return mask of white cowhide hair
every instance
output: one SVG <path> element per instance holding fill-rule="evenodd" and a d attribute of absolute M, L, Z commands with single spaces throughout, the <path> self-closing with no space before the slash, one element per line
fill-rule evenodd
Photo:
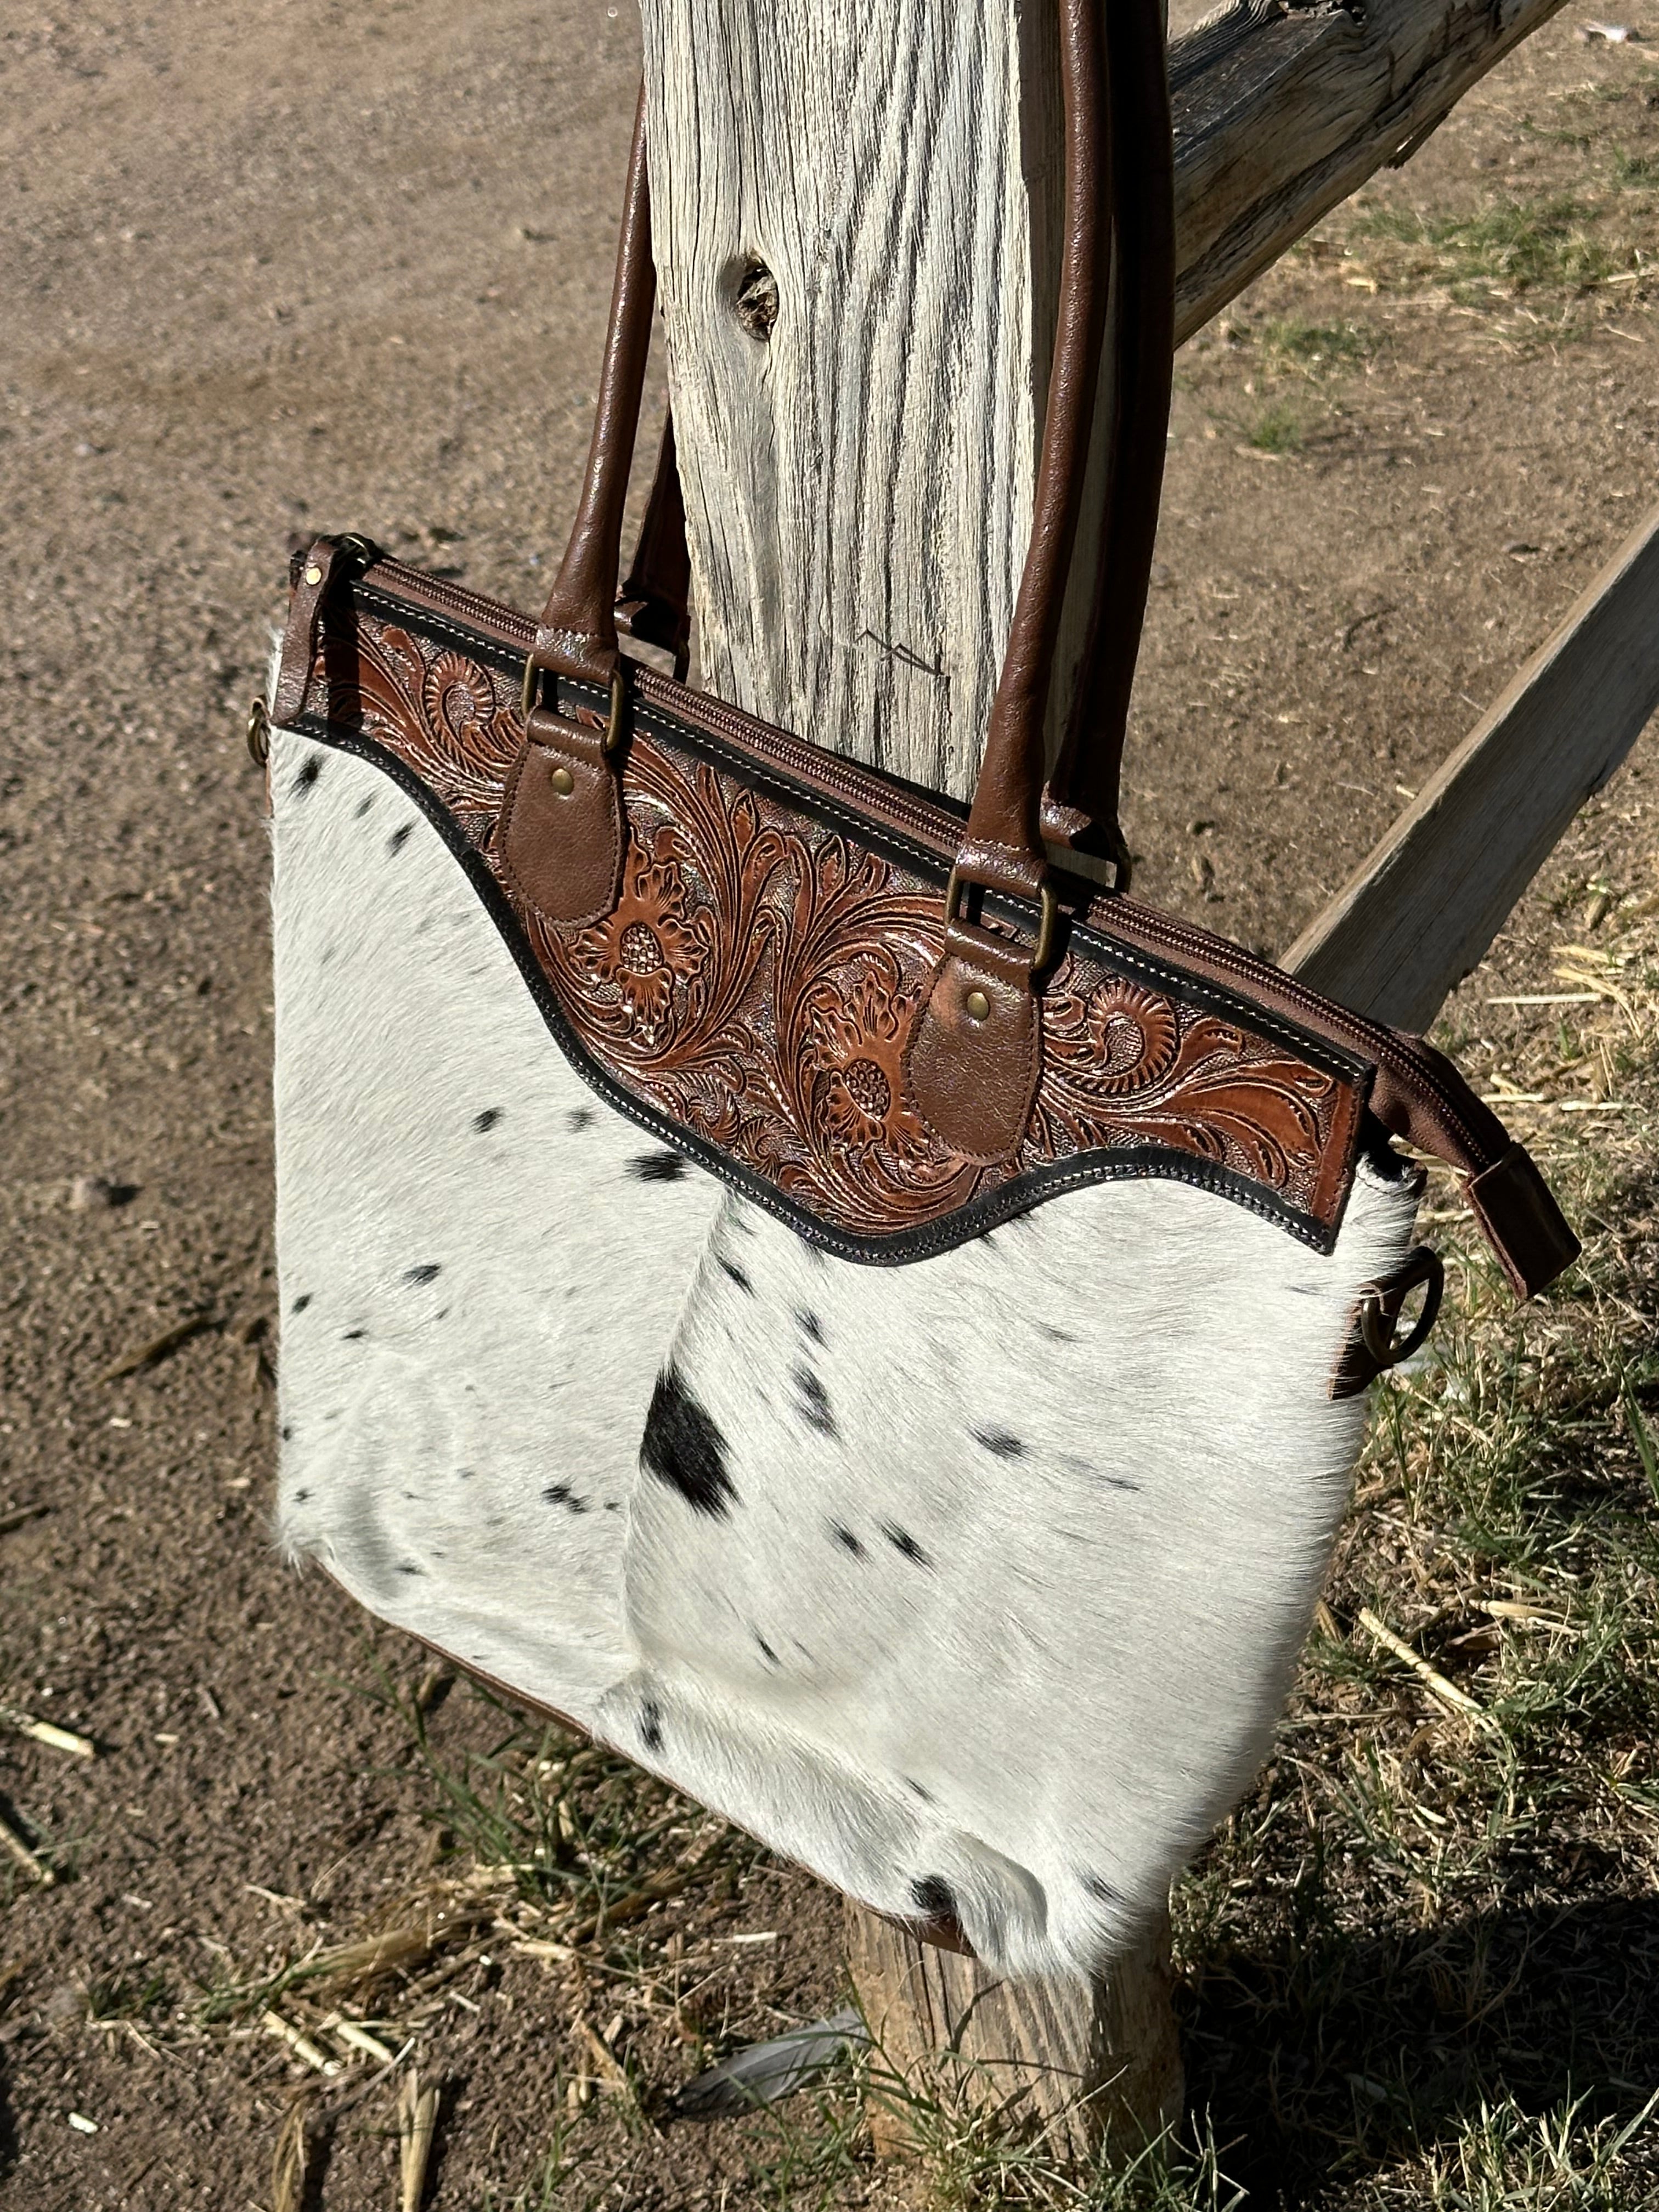
<path fill-rule="evenodd" d="M 1335 1252 L 1325 1257 L 1224 1197 L 1157 1179 L 1086 1186 L 938 1258 L 885 1268 L 828 1256 L 593 1096 L 567 1064 L 464 870 L 413 799 L 373 763 L 280 730 L 273 732 L 282 1540 L 292 1557 L 319 1559 L 371 1610 L 574 1721 L 868 1904 L 902 1917 L 955 1916 L 976 1951 L 1008 1972 L 1085 1975 L 1137 1940 L 1180 1866 L 1247 1782 L 1265 1750 L 1323 1574 L 1364 1421 L 1364 1399 L 1328 1395 L 1359 1285 L 1395 1267 L 1411 1240 L 1417 1184 L 1386 1161 L 1361 1163 Z"/>

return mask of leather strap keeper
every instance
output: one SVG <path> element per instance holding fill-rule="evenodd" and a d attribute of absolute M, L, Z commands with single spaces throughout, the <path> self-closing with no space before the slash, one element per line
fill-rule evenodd
<path fill-rule="evenodd" d="M 904 1061 L 906 1084 L 914 1104 L 934 1132 L 966 1158 L 983 1164 L 1001 1160 L 1014 1151 L 1024 1132 L 1041 1073 L 1041 1024 L 1029 949 L 999 939 L 973 925 L 953 920 L 946 927 L 944 951 L 912 1031 Z"/>
<path fill-rule="evenodd" d="M 562 930 L 591 926 L 612 909 L 618 892 L 624 834 L 618 781 L 606 750 L 606 731 L 534 707 L 527 718 L 526 743 L 507 778 L 501 801 L 499 838 L 503 875 L 519 899 L 545 922 Z"/>

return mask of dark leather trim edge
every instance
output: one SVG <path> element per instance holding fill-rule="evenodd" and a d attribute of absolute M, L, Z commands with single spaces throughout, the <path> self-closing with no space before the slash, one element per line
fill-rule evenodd
<path fill-rule="evenodd" d="M 902 1265 L 951 1249 L 1073 1189 L 1100 1182 L 1152 1178 L 1180 1182 L 1227 1199 L 1275 1224 L 1322 1255 L 1334 1250 L 1342 1212 L 1328 1225 L 1278 1200 L 1239 1174 L 1170 1149 L 1150 1146 L 1116 1154 L 1096 1151 L 1022 1175 L 940 1220 L 884 1237 L 860 1237 L 834 1229 L 625 1088 L 591 1054 L 565 1014 L 504 895 L 479 853 L 449 812 L 403 761 L 361 733 L 306 712 L 284 727 L 325 747 L 355 756 L 380 769 L 419 806 L 465 872 L 512 956 L 555 1042 L 589 1088 L 638 1126 L 667 1143 L 812 1243 L 850 1261 L 870 1265 Z M 1369 1070 L 1343 1067 L 1326 1046 L 1303 1047 L 1310 1061 L 1354 1085 L 1363 1099 L 1369 1088 Z M 1153 965 L 1082 932 L 1091 952 L 1112 967 L 1154 972 Z M 1261 1025 L 1254 1008 L 1243 1010 L 1252 1026 Z M 914 866 L 921 856 L 913 849 L 904 856 Z M 1355 1114 L 1355 1136 L 1364 1115 Z"/>

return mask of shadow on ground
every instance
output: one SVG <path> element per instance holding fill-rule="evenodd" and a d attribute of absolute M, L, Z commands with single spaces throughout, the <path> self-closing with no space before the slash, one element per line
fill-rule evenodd
<path fill-rule="evenodd" d="M 1571 1904 L 1485 1915 L 1376 1939 L 1288 1928 L 1279 1945 L 1212 1959 L 1188 1994 L 1183 2022 L 1190 2110 L 1210 2112 L 1224 2170 L 1263 2206 L 1327 2205 L 1385 2167 L 1461 2136 L 1506 2098 L 1524 2114 L 1544 2115 L 1583 2096 L 1585 2118 L 1625 2121 L 1638 2112 L 1659 2081 L 1659 1902 L 1608 1895 Z"/>

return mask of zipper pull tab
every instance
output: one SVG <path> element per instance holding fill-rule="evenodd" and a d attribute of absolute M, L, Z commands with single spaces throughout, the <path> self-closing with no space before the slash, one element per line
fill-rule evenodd
<path fill-rule="evenodd" d="M 1492 1165 L 1466 1180 L 1464 1188 L 1473 1210 L 1518 1297 L 1526 1299 L 1545 1288 L 1578 1257 L 1581 1248 L 1534 1161 L 1521 1145 L 1514 1142 Z"/>

